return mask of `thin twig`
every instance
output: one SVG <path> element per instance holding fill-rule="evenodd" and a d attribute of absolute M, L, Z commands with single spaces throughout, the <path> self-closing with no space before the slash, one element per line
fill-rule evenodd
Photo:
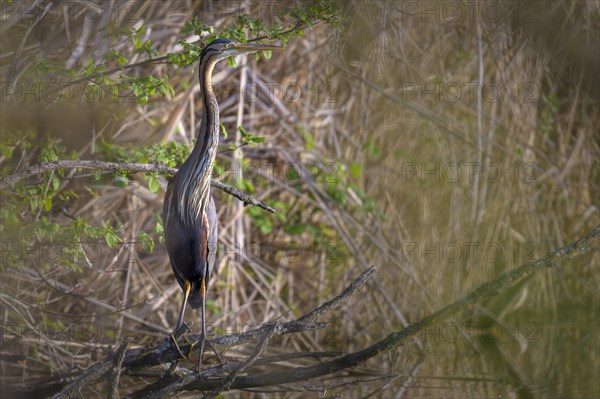
<path fill-rule="evenodd" d="M 120 378 L 122 371 L 122 366 L 125 356 L 128 344 L 125 340 L 119 347 L 116 354 L 115 364 L 114 365 L 111 378 L 111 388 L 107 396 L 110 399 L 119 398 L 119 393 L 118 389 Z"/>
<path fill-rule="evenodd" d="M 22 37 L 19 46 L 16 51 L 12 61 L 9 67 L 7 78 L 7 83 L 10 87 L 5 92 L 11 95 L 14 93 L 14 89 L 17 83 L 18 79 L 17 75 L 21 75 L 17 71 L 17 62 L 21 59 L 21 55 L 24 48 L 26 42 L 33 29 L 45 16 L 52 6 L 52 2 L 49 2 L 40 14 L 30 25 L 25 33 Z M 24 63 L 20 65 L 25 65 L 25 64 L 29 59 Z M 24 69 L 20 70 L 23 71 Z"/>
<path fill-rule="evenodd" d="M 483 154 L 482 130 L 483 130 L 482 122 L 483 104 L 484 65 L 481 27 L 481 23 L 476 12 L 476 29 L 477 51 L 478 72 L 477 99 L 477 165 L 481 165 Z M 473 180 L 472 194 L 471 221 L 475 226 L 473 236 L 476 237 L 479 223 L 477 219 L 477 207 L 479 191 L 480 172 L 481 168 L 476 168 Z"/>
<path fill-rule="evenodd" d="M 161 384 L 161 379 L 156 383 L 149 386 L 129 397 L 129 398 L 158 399 L 168 397 L 173 394 L 184 389 L 188 385 L 203 377 L 203 373 L 192 373 L 173 379 L 169 379 L 169 384 Z"/>
<path fill-rule="evenodd" d="M 346 301 L 359 290 L 376 270 L 376 266 L 371 266 L 366 270 L 356 279 L 338 296 L 329 301 L 324 303 L 305 315 L 298 319 L 299 322 L 307 322 L 312 321 L 316 318 L 323 315 L 332 310 L 338 307 Z"/>
<path fill-rule="evenodd" d="M 221 393 L 225 391 L 228 391 L 238 375 L 247 368 L 254 364 L 262 352 L 263 352 L 273 335 L 274 334 L 276 325 L 274 325 L 266 331 L 263 337 L 249 358 L 239 364 L 237 368 L 229 374 L 222 385 L 216 389 L 210 392 L 206 397 L 210 399 L 214 398 Z"/>

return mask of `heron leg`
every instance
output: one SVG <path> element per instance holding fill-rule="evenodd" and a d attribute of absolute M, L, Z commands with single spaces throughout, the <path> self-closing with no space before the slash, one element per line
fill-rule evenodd
<path fill-rule="evenodd" d="M 185 279 L 184 288 L 184 297 L 180 311 L 177 324 L 175 331 L 170 334 L 170 336 L 177 350 L 182 358 L 188 358 L 191 353 L 193 346 L 185 335 L 184 338 L 190 346 L 190 351 L 187 356 L 183 354 L 178 344 L 177 340 L 183 333 L 186 328 L 189 332 L 189 327 L 185 324 L 185 329 L 183 329 L 183 318 L 185 310 L 191 288 L 191 283 Z"/>
<path fill-rule="evenodd" d="M 201 330 L 200 349 L 200 353 L 197 365 L 197 369 L 199 372 L 201 365 L 205 347 L 205 343 L 208 343 L 218 359 L 219 365 L 224 364 L 218 352 L 212 343 L 207 337 L 206 320 L 206 283 L 205 278 L 202 278 L 201 283 L 201 321 L 202 325 Z"/>
<path fill-rule="evenodd" d="M 204 352 L 204 346 L 206 338 L 206 291 L 205 278 L 203 277 L 201 281 L 201 331 L 200 350 L 197 367 L 198 372 L 200 369 Z"/>

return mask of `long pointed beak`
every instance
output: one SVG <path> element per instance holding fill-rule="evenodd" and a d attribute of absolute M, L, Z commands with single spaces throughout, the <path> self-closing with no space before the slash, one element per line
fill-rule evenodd
<path fill-rule="evenodd" d="M 244 52 L 249 51 L 247 52 L 268 51 L 273 51 L 284 50 L 284 48 L 280 46 L 264 44 L 244 43 L 236 43 L 233 49 Z"/>

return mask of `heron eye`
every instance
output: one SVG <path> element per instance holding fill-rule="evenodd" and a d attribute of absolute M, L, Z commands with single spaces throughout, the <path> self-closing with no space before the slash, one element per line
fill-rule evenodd
<path fill-rule="evenodd" d="M 232 43 L 227 43 L 225 47 L 226 48 L 228 49 L 232 47 Z"/>

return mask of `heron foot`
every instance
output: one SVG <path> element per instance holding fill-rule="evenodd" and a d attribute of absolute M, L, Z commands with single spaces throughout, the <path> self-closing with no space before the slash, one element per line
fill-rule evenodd
<path fill-rule="evenodd" d="M 185 322 L 180 327 L 170 334 L 170 337 L 174 344 L 181 358 L 189 359 L 190 356 L 195 343 L 191 343 L 187 337 L 187 335 L 184 335 L 185 329 L 187 332 L 191 332 L 189 327 Z M 178 344 L 178 339 L 182 336 L 188 345 L 190 345 L 190 349 L 187 356 L 183 354 Z"/>
<path fill-rule="evenodd" d="M 204 353 L 205 345 L 208 344 L 216 356 L 219 363 L 219 366 L 222 366 L 224 363 L 219 353 L 216 349 L 215 347 L 209 339 L 204 336 L 202 336 L 198 342 L 195 344 L 199 343 L 200 347 L 200 352 L 197 365 L 196 368 L 196 372 L 199 372 L 201 367 L 203 355 Z"/>

